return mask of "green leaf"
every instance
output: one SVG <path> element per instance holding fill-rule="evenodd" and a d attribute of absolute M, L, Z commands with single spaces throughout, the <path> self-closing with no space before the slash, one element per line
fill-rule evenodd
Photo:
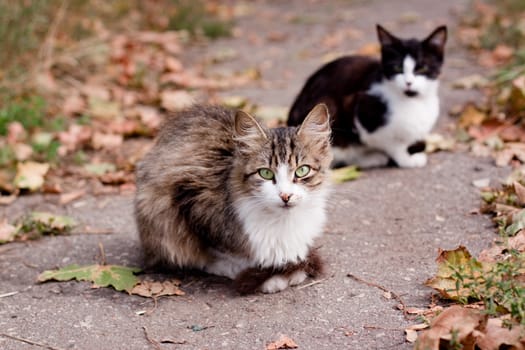
<path fill-rule="evenodd" d="M 89 164 L 85 164 L 84 167 L 85 170 L 95 175 L 102 175 L 106 173 L 113 172 L 116 170 L 116 166 L 114 164 L 108 163 L 93 163 Z"/>
<path fill-rule="evenodd" d="M 332 181 L 336 183 L 342 183 L 348 181 L 354 180 L 358 178 L 362 175 L 362 172 L 358 170 L 356 166 L 347 166 L 345 167 L 344 167 L 332 170 Z"/>
<path fill-rule="evenodd" d="M 38 276 L 38 282 L 44 282 L 52 280 L 61 281 L 68 281 L 74 279 L 80 281 L 88 281 L 93 282 L 94 287 L 106 287 L 110 286 L 119 292 L 124 290 L 130 293 L 139 280 L 134 273 L 141 272 L 141 268 L 112 265 L 97 265 L 81 266 L 74 264 L 57 270 L 51 270 L 45 271 Z"/>
<path fill-rule="evenodd" d="M 21 231 L 26 232 L 37 231 L 35 232 L 41 235 L 55 235 L 67 233 L 77 225 L 77 223 L 73 218 L 66 216 L 56 215 L 46 212 L 33 212 L 23 220 Z"/>

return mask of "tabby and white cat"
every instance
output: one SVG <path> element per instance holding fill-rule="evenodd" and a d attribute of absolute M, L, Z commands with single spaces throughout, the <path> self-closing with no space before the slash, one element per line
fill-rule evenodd
<path fill-rule="evenodd" d="M 146 262 L 148 266 L 163 265 L 174 268 L 194 268 L 234 279 L 237 287 L 243 294 L 260 290 L 269 294 L 302 282 L 308 275 L 315 276 L 321 272 L 322 263 L 312 247 L 315 238 L 321 235 L 324 226 L 329 168 L 332 158 L 330 143 L 330 125 L 327 107 L 319 104 L 308 114 L 301 126 L 267 129 L 247 113 L 213 106 L 195 106 L 168 119 L 163 127 L 153 148 L 138 165 L 135 205 L 136 220 Z"/>
<path fill-rule="evenodd" d="M 333 61 L 323 66 L 310 77 L 296 99 L 289 113 L 288 125 L 299 125 L 311 107 L 318 103 L 324 103 L 328 106 L 331 117 L 333 140 L 334 166 L 353 164 L 363 167 L 385 166 L 392 159 L 399 167 L 424 167 L 427 162 L 424 140 L 433 127 L 439 115 L 438 78 L 444 59 L 444 48 L 447 36 L 446 26 L 437 27 L 425 40 L 397 38 L 378 24 L 377 32 L 381 48 L 381 60 L 359 56 L 346 56 Z"/>

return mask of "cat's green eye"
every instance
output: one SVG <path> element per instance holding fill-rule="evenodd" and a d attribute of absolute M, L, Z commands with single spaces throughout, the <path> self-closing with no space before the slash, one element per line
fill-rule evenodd
<path fill-rule="evenodd" d="M 397 73 L 402 73 L 403 71 L 403 67 L 400 65 L 395 65 L 393 68 L 394 72 Z"/>
<path fill-rule="evenodd" d="M 273 171 L 267 168 L 262 168 L 258 170 L 258 173 L 263 179 L 267 180 L 271 180 L 274 178 L 274 174 Z"/>
<path fill-rule="evenodd" d="M 415 73 L 421 74 L 422 73 L 426 73 L 428 71 L 428 67 L 424 65 L 425 66 L 422 66 L 417 69 L 416 69 Z"/>
<path fill-rule="evenodd" d="M 307 165 L 303 165 L 299 167 L 295 170 L 295 176 L 298 178 L 300 178 L 304 177 L 309 174 L 310 170 L 311 170 L 310 166 Z"/>

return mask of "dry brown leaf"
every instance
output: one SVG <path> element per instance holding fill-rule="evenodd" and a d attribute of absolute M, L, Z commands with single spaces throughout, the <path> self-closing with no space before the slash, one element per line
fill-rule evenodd
<path fill-rule="evenodd" d="M 525 139 L 525 130 L 522 126 L 514 125 L 510 125 L 510 126 L 503 128 L 499 133 L 499 137 L 504 141 L 522 141 L 522 143 Z"/>
<path fill-rule="evenodd" d="M 87 126 L 83 126 L 75 124 L 69 126 L 67 131 L 60 132 L 58 135 L 58 138 L 61 144 L 61 148 L 59 152 L 62 155 L 72 152 L 78 149 L 82 145 L 88 142 L 91 138 L 92 134 L 92 130 Z"/>
<path fill-rule="evenodd" d="M 495 161 L 497 166 L 501 167 L 509 165 L 511 161 L 515 158 L 519 160 L 520 162 L 525 163 L 525 144 L 521 143 L 510 142 L 506 143 L 504 149 L 496 153 L 495 157 Z"/>
<path fill-rule="evenodd" d="M 69 116 L 82 113 L 86 108 L 86 104 L 84 99 L 81 96 L 77 95 L 69 95 L 65 100 L 62 107 L 62 111 L 64 114 Z"/>
<path fill-rule="evenodd" d="M 44 181 L 44 177 L 48 171 L 50 166 L 46 163 L 39 163 L 31 161 L 26 162 L 17 164 L 17 173 L 15 177 L 14 182 L 15 186 L 20 189 L 27 189 L 31 191 L 34 191 L 38 189 L 43 185 Z"/>
<path fill-rule="evenodd" d="M 487 118 L 486 114 L 477 108 L 473 103 L 468 103 L 464 108 L 460 115 L 459 124 L 460 127 L 466 128 L 473 125 L 480 125 Z"/>
<path fill-rule="evenodd" d="M 414 343 L 417 339 L 418 338 L 417 331 L 412 329 L 405 329 L 406 337 L 406 341 L 410 343 Z"/>
<path fill-rule="evenodd" d="M 8 124 L 7 136 L 6 139 L 8 144 L 13 145 L 20 141 L 23 141 L 27 136 L 25 129 L 21 123 L 17 121 Z"/>
<path fill-rule="evenodd" d="M 170 111 L 179 111 L 186 108 L 191 106 L 194 102 L 194 99 L 191 94 L 186 91 L 182 90 L 174 91 L 167 91 L 169 90 L 161 92 L 161 106 Z"/>
<path fill-rule="evenodd" d="M 293 349 L 298 348 L 298 345 L 290 338 L 284 335 L 282 335 L 279 340 L 276 341 L 271 343 L 266 346 L 266 350 L 270 350 L 289 349 Z"/>
<path fill-rule="evenodd" d="M 0 244 L 13 241 L 15 237 L 17 231 L 16 227 L 9 224 L 6 219 L 2 219 L 1 221 L 0 219 Z"/>
<path fill-rule="evenodd" d="M 525 186 L 522 185 L 517 181 L 513 183 L 514 190 L 517 197 L 519 201 L 519 204 L 523 205 L 524 203 L 525 205 Z"/>
<path fill-rule="evenodd" d="M 505 63 L 509 61 L 513 56 L 515 51 L 515 49 L 507 45 L 503 44 L 499 44 L 493 49 L 492 54 L 494 60 L 499 64 Z"/>
<path fill-rule="evenodd" d="M 477 310 L 470 309 L 455 305 L 446 309 L 438 316 L 432 320 L 429 330 L 423 332 L 419 337 L 415 346 L 415 350 L 439 350 L 441 340 L 451 340 L 453 336 L 459 342 L 463 345 L 463 349 L 474 349 L 475 331 L 483 328 L 486 322 L 486 317 Z"/>
<path fill-rule="evenodd" d="M 522 111 L 525 107 L 525 75 L 522 75 L 512 81 L 510 96 L 508 98 L 507 103 L 511 108 L 512 110 L 517 112 Z"/>
<path fill-rule="evenodd" d="M 121 146 L 123 142 L 123 135 L 119 134 L 109 134 L 98 132 L 94 132 L 91 143 L 94 149 L 99 149 L 114 150 Z"/>
<path fill-rule="evenodd" d="M 172 295 L 181 296 L 186 294 L 179 288 L 181 282 L 175 279 L 161 282 L 157 281 L 144 280 L 135 285 L 129 294 L 133 294 L 145 297 L 149 297 L 154 298 L 162 296 L 168 296 Z"/>
<path fill-rule="evenodd" d="M 84 189 L 74 191 L 70 192 L 61 194 L 59 200 L 59 202 L 62 206 L 78 199 L 86 194 L 86 190 Z"/>
<path fill-rule="evenodd" d="M 493 319 L 489 319 L 485 328 L 482 333 L 480 333 L 476 339 L 476 345 L 481 350 L 496 350 L 504 348 L 506 349 L 521 350 L 525 350 L 525 326 L 515 325 L 510 330 L 503 326 L 503 321 L 497 317 Z"/>
<path fill-rule="evenodd" d="M 161 124 L 162 120 L 161 116 L 157 108 L 152 107 L 148 106 L 137 106 L 136 109 L 140 118 L 141 122 L 147 127 L 152 130 L 157 130 Z"/>
<path fill-rule="evenodd" d="M 12 149 L 15 155 L 15 158 L 19 161 L 23 161 L 27 160 L 32 156 L 33 152 L 33 148 L 27 144 L 23 143 L 17 143 L 12 146 Z"/>

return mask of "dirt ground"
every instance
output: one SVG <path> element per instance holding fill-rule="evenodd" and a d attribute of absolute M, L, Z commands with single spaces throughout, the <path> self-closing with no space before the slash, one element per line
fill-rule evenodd
<path fill-rule="evenodd" d="M 91 264 L 99 258 L 99 242 L 104 246 L 107 263 L 134 266 L 140 265 L 140 254 L 132 213 L 132 196 L 89 197 L 63 207 L 53 195 L 23 197 L 10 206 L 0 208 L 0 217 L 15 217 L 30 210 L 48 210 L 72 215 L 85 225 L 113 230 L 113 234 L 76 234 L 0 246 L 0 294 L 18 292 L 0 299 L 0 333 L 32 341 L 35 345 L 0 336 L 0 349 L 32 349 L 46 346 L 50 349 L 155 349 L 148 337 L 155 340 L 171 339 L 183 344 L 162 343 L 161 349 L 262 349 L 281 335 L 288 335 L 303 349 L 411 349 L 405 340 L 403 329 L 416 321 L 405 319 L 396 300 L 387 298 L 375 283 L 400 296 L 407 306 L 426 307 L 433 292 L 422 284 L 437 271 L 434 261 L 438 248 L 451 249 L 464 244 L 474 255 L 491 243 L 495 233 L 488 218 L 473 213 L 479 206 L 479 190 L 472 185 L 473 180 L 488 178 L 496 184 L 509 170 L 495 167 L 490 159 L 475 158 L 465 152 L 432 154 L 424 169 L 380 169 L 368 171 L 357 181 L 335 186 L 329 207 L 329 222 L 325 234 L 318 243 L 328 271 L 325 279 L 271 295 L 238 296 L 233 290 L 229 280 L 211 276 L 180 275 L 185 296 L 160 298 L 158 302 L 105 289 L 91 289 L 89 283 L 69 282 L 36 284 L 36 276 L 42 271 L 73 263 Z M 187 60 L 206 60 L 220 52 L 236 52 L 233 57 L 210 68 L 210 73 L 260 67 L 264 83 L 221 93 L 244 96 L 262 105 L 289 106 L 308 75 L 327 58 L 355 50 L 375 41 L 375 24 L 380 23 L 400 36 L 425 37 L 436 25 L 448 24 L 450 34 L 441 88 L 442 110 L 438 131 L 446 132 L 451 122 L 446 110 L 457 104 L 476 97 L 472 92 L 451 90 L 451 81 L 477 70 L 475 64 L 454 40 L 455 15 L 468 1 L 441 0 L 337 1 L 268 1 L 249 2 L 248 13 L 237 22 L 237 36 L 190 48 Z M 353 280 L 348 274 L 354 275 L 369 283 Z M 340 31 L 347 34 L 338 39 Z"/>

